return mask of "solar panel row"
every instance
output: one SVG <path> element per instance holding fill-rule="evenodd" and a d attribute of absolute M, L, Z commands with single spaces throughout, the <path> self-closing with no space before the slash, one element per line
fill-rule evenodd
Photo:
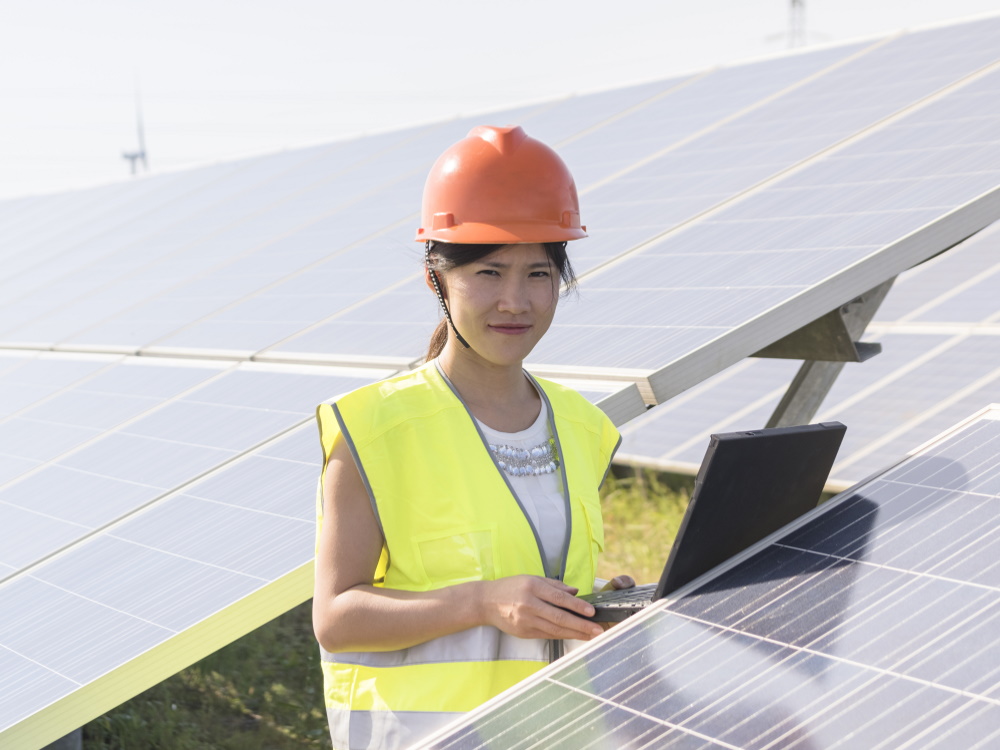
<path fill-rule="evenodd" d="M 1000 265 L 997 258 L 1000 226 L 995 225 L 955 248 L 899 277 L 869 328 L 869 338 L 883 343 L 883 354 L 861 365 L 847 365 L 815 419 L 841 421 L 850 426 L 839 460 L 832 473 L 833 485 L 842 489 L 902 457 L 915 444 L 929 439 L 983 404 L 1000 401 L 1000 340 L 996 326 L 1000 319 L 1000 303 L 994 289 Z M 764 423 L 793 376 L 797 363 L 779 360 L 745 360 L 624 426 L 620 461 L 689 473 L 696 470 L 708 434 L 758 428 Z"/>
<path fill-rule="evenodd" d="M 419 254 L 411 239 L 413 209 L 430 158 L 472 124 L 458 122 L 149 180 L 140 195 L 124 195 L 125 186 L 102 189 L 104 196 L 76 194 L 49 199 L 80 222 L 35 240 L 41 213 L 8 212 L 33 245 L 2 289 L 16 292 L 0 313 L 0 341 L 33 345 L 134 351 L 145 346 L 172 353 L 193 349 L 244 357 L 263 351 L 280 358 L 390 357 L 413 360 L 420 355 L 418 340 L 437 314 L 419 279 Z M 558 143 L 578 177 L 595 239 L 581 248 L 577 264 L 583 273 L 687 221 L 982 68 L 996 58 L 990 41 L 996 20 L 758 62 L 693 77 L 498 114 Z M 765 242 L 739 249 L 755 252 L 761 277 L 780 266 L 793 283 L 762 292 L 751 278 L 728 278 L 748 262 L 735 263 L 725 244 L 754 226 L 704 225 L 688 239 L 699 248 L 696 258 L 671 249 L 674 286 L 639 295 L 640 317 L 653 305 L 674 324 L 636 329 L 617 325 L 619 305 L 604 305 L 604 294 L 629 278 L 648 278 L 648 265 L 663 259 L 636 260 L 602 282 L 584 282 L 589 317 L 581 320 L 566 306 L 564 346 L 538 355 L 543 364 L 659 368 L 677 351 L 726 330 L 747 306 L 771 306 L 844 260 L 788 237 L 776 249 Z M 620 347 L 601 354 L 601 362 L 573 360 L 591 331 L 589 319 L 607 320 Z M 841 237 L 853 222 L 830 216 L 801 223 L 801 235 L 821 240 L 824 226 L 831 248 L 858 237 Z M 693 301 L 704 295 L 707 277 L 715 288 L 732 287 L 709 315 L 689 316 Z M 868 251 L 907 228 L 893 225 L 874 238 L 868 231 Z M 730 218 L 767 216 L 753 200 Z M 811 196 L 823 206 L 838 189 L 833 181 Z M 854 228 L 888 219 L 865 210 L 853 223 Z M 801 186 L 789 185 L 774 193 L 779 202 Z M 926 220 L 954 203 L 929 207 Z M 788 235 L 788 215 L 774 215 Z M 897 209 L 921 218 L 905 201 Z M 387 307 L 398 311 L 395 319 L 385 319 Z"/>
<path fill-rule="evenodd" d="M 0 558 L 4 580 L 0 588 L 0 676 L 4 700 L 0 704 L 3 744 L 13 747 L 42 745 L 307 598 L 310 592 L 313 546 L 316 437 L 310 417 L 315 404 L 390 373 L 382 371 L 346 371 L 205 362 L 170 363 L 99 356 L 37 354 L 30 356 L 0 356 L 4 384 L 25 386 L 0 425 L 7 473 L 0 487 L 0 524 L 5 532 Z"/>
<path fill-rule="evenodd" d="M 436 748 L 621 747 L 694 748 L 993 747 L 1000 736 L 1000 646 L 995 637 L 1000 610 L 1000 462 L 1000 408 L 995 407 L 881 474 L 830 501 L 800 521 L 681 590 L 621 629 L 551 667 L 429 742 Z"/>
<path fill-rule="evenodd" d="M 314 538 L 317 441 L 311 417 L 315 404 L 388 375 L 390 371 L 13 351 L 0 353 L 0 383 L 4 397 L 0 419 L 0 529 L 0 613 L 0 734 L 6 747 L 38 746 L 72 729 L 311 596 Z M 645 409 L 634 385 L 589 382 L 584 393 L 623 422 Z"/>

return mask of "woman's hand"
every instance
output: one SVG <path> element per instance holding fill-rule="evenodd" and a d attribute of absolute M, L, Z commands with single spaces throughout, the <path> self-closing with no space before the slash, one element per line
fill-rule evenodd
<path fill-rule="evenodd" d="M 606 583 L 601 589 L 601 591 L 606 591 L 633 588 L 636 585 L 634 579 L 628 575 L 618 575 Z"/>
<path fill-rule="evenodd" d="M 577 589 L 555 580 L 536 576 L 520 575 L 480 583 L 479 593 L 484 621 L 509 634 L 524 638 L 565 639 L 589 640 L 604 631 L 601 626 L 581 618 L 593 615 L 594 609 L 592 605 L 576 597 Z"/>

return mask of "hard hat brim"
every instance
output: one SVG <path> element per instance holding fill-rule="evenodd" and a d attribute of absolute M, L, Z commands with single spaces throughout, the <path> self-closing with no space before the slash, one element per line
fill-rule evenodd
<path fill-rule="evenodd" d="M 451 227 L 435 229 L 419 229 L 415 240 L 422 242 L 429 240 L 457 244 L 521 244 L 571 241 L 588 237 L 584 227 L 565 227 L 542 222 L 508 223 L 501 227 L 484 223 L 467 222 Z"/>

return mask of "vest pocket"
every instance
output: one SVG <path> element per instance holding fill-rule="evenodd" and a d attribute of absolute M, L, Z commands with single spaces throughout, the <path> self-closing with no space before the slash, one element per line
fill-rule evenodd
<path fill-rule="evenodd" d="M 495 579 L 497 567 L 495 557 L 497 545 L 497 531 L 494 526 L 472 529 L 464 528 L 415 537 L 413 543 L 428 584 L 434 588 L 470 581 Z"/>

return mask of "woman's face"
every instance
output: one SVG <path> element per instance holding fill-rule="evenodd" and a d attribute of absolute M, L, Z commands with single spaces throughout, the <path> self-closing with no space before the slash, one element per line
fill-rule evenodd
<path fill-rule="evenodd" d="M 444 274 L 444 291 L 455 326 L 477 355 L 496 365 L 519 365 L 549 328 L 556 308 L 559 288 L 558 271 L 549 258 L 542 244 L 506 245 L 477 261 L 453 268 Z"/>

